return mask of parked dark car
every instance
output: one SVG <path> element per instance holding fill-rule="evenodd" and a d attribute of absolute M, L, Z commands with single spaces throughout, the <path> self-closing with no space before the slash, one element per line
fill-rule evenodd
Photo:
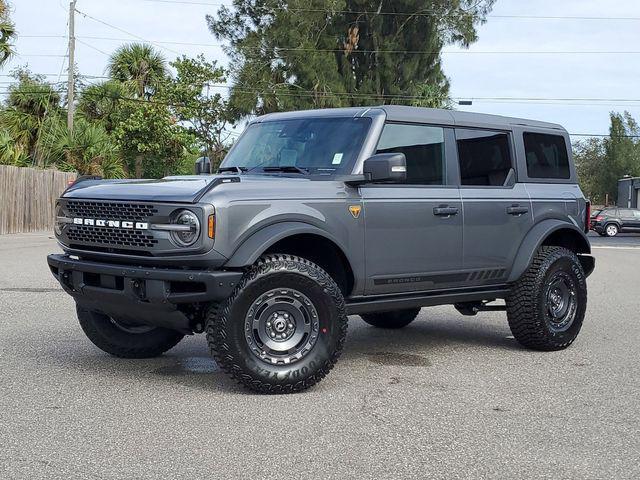
<path fill-rule="evenodd" d="M 640 232 L 640 209 L 634 209 L 622 208 L 614 207 L 602 209 L 591 221 L 591 228 L 602 236 L 606 236 L 613 237 L 622 232 Z"/>
<path fill-rule="evenodd" d="M 595 225 L 598 221 L 596 220 L 602 209 L 593 209 L 592 207 L 590 214 L 590 229 L 594 230 Z"/>

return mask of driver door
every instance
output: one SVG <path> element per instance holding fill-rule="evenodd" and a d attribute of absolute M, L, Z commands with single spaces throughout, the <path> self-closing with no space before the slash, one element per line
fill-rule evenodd
<path fill-rule="evenodd" d="M 361 187 L 364 208 L 365 238 L 366 294 L 370 295 L 414 291 L 422 291 L 459 286 L 467 276 L 459 272 L 462 268 L 463 215 L 459 189 L 454 178 L 448 174 L 447 157 L 455 153 L 455 148 L 446 149 L 446 145 L 455 142 L 453 129 L 425 125 L 388 123 L 384 128 L 376 153 L 404 153 L 407 161 L 407 181 L 402 184 L 368 184 Z"/>

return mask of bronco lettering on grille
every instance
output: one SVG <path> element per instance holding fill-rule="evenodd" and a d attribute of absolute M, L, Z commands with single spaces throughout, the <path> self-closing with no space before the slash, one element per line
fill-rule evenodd
<path fill-rule="evenodd" d="M 148 230 L 150 225 L 146 222 L 140 222 L 126 221 L 114 220 L 96 219 L 73 217 L 73 224 L 77 225 L 94 226 L 98 227 L 117 228 L 141 230 Z"/>

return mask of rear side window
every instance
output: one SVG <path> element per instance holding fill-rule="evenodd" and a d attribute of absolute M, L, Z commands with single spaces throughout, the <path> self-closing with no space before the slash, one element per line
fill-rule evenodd
<path fill-rule="evenodd" d="M 456 129 L 456 135 L 462 185 L 473 186 L 504 186 L 512 166 L 512 161 L 508 134 L 500 132 L 474 130 Z"/>
<path fill-rule="evenodd" d="M 566 143 L 563 136 L 555 135 L 532 133 L 524 133 L 524 140 L 526 156 L 528 175 L 531 178 L 548 179 L 569 179 L 570 175 L 569 162 Z"/>
<path fill-rule="evenodd" d="M 402 153 L 406 156 L 407 174 L 406 184 L 429 185 L 444 185 L 445 173 L 444 128 L 421 125 L 386 124 L 380 138 L 377 149 L 377 153 Z"/>

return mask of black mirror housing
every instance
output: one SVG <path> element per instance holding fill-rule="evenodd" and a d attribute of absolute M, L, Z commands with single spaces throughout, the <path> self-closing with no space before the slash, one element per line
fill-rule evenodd
<path fill-rule="evenodd" d="M 406 158 L 403 153 L 384 153 L 374 155 L 364 161 L 363 172 L 365 178 L 367 182 L 375 183 L 379 182 L 384 183 L 403 183 L 407 177 Z"/>
<path fill-rule="evenodd" d="M 208 157 L 204 156 L 197 159 L 195 163 L 195 175 L 211 174 L 211 162 Z"/>

